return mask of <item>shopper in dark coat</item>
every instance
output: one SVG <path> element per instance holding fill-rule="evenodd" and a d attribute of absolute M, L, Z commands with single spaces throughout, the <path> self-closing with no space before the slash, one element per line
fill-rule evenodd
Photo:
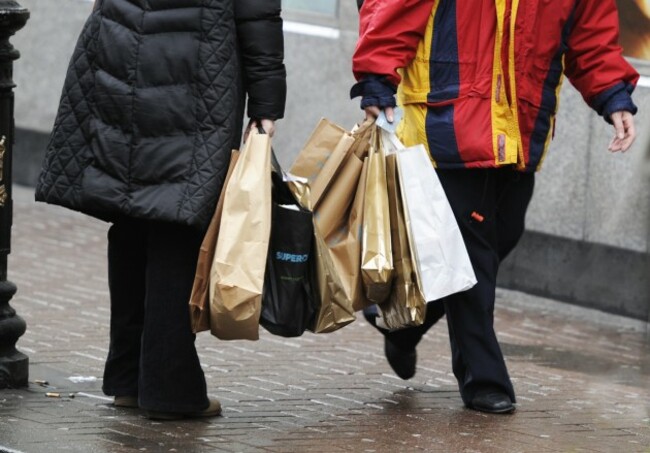
<path fill-rule="evenodd" d="M 262 125 L 272 134 L 275 120 L 283 117 L 286 92 L 280 0 L 98 0 L 82 32 L 70 64 L 59 109 L 36 192 L 37 200 L 64 206 L 112 222 L 109 234 L 109 283 L 111 299 L 111 339 L 104 379 L 104 392 L 115 396 L 116 405 L 141 406 L 154 418 L 213 415 L 221 411 L 217 400 L 208 401 L 205 381 L 194 346 L 187 306 L 200 244 L 223 184 L 232 149 L 240 145 L 245 98 L 251 125 Z"/>

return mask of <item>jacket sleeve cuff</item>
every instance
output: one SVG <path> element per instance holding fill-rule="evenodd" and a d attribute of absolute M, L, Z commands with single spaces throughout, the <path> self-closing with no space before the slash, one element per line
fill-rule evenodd
<path fill-rule="evenodd" d="M 634 89 L 634 85 L 624 82 L 620 82 L 596 96 L 591 103 L 592 108 L 608 122 L 611 124 L 611 114 L 618 111 L 628 111 L 633 114 L 636 114 L 638 109 L 632 100 L 631 95 Z"/>
<path fill-rule="evenodd" d="M 284 117 L 285 110 L 287 86 L 284 77 L 268 77 L 270 78 L 258 81 L 248 87 L 248 95 L 247 114 L 250 118 L 257 119 L 265 119 L 276 120 Z"/>
<path fill-rule="evenodd" d="M 361 102 L 361 109 L 372 106 L 376 106 L 381 108 L 392 107 L 396 106 L 395 96 L 396 88 L 393 84 L 388 81 L 386 77 L 372 74 L 368 74 L 352 87 L 350 93 L 350 98 L 362 97 Z"/>

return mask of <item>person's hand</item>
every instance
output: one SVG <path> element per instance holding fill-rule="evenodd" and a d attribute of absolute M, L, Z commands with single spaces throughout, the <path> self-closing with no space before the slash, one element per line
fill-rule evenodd
<path fill-rule="evenodd" d="M 248 124 L 244 133 L 244 142 L 246 142 L 252 128 L 258 128 L 261 126 L 264 131 L 271 137 L 273 137 L 275 130 L 275 121 L 268 119 L 263 119 L 259 120 L 251 119 Z"/>
<path fill-rule="evenodd" d="M 366 120 L 373 120 L 377 118 L 380 113 L 381 109 L 376 106 L 370 106 L 363 109 L 365 110 Z M 394 111 L 393 107 L 386 107 L 384 110 L 388 123 L 392 123 L 394 118 Z"/>
<path fill-rule="evenodd" d="M 261 126 L 264 131 L 271 137 L 273 137 L 275 130 L 275 122 L 274 120 L 266 119 L 261 119 L 261 120 L 254 122 L 256 123 L 255 127 L 257 127 Z"/>
<path fill-rule="evenodd" d="M 623 152 L 627 151 L 634 141 L 636 137 L 633 115 L 627 111 L 618 111 L 611 114 L 610 118 L 611 118 L 615 131 L 615 136 L 609 144 L 608 150 L 612 152 Z"/>

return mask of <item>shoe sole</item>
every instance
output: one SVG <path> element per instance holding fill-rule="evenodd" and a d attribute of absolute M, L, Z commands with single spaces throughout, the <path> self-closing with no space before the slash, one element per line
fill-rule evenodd
<path fill-rule="evenodd" d="M 134 399 L 129 398 L 119 397 L 119 399 L 114 400 L 113 405 L 114 407 L 121 408 L 136 408 L 140 407 L 138 405 L 137 398 L 132 398 Z"/>
<path fill-rule="evenodd" d="M 223 408 L 219 407 L 210 411 L 206 411 L 191 413 L 160 412 L 158 411 L 146 411 L 146 417 L 152 420 L 167 421 L 179 420 L 197 418 L 206 418 L 220 416 Z"/>
<path fill-rule="evenodd" d="M 187 419 L 204 418 L 216 417 L 221 415 L 221 411 L 212 413 L 196 414 L 186 414 L 164 413 L 157 413 L 147 412 L 147 418 L 151 420 L 160 421 L 171 421 Z"/>
<path fill-rule="evenodd" d="M 151 420 L 158 421 L 168 421 L 181 420 L 187 417 L 183 414 L 163 413 L 147 412 L 146 417 Z"/>
<path fill-rule="evenodd" d="M 495 410 L 491 410 L 484 408 L 479 408 L 470 406 L 466 406 L 470 409 L 473 410 L 480 412 L 491 414 L 502 414 L 500 415 L 513 413 L 516 411 L 516 407 L 514 406 L 507 408 Z"/>

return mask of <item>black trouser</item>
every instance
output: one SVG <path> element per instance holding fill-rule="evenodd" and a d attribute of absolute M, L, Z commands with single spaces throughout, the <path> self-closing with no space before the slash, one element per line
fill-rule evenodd
<path fill-rule="evenodd" d="M 493 322 L 496 282 L 499 264 L 517 244 L 524 230 L 525 214 L 534 189 L 534 173 L 520 173 L 507 168 L 499 169 L 443 170 L 437 172 L 461 231 L 475 272 L 478 283 L 471 289 L 428 304 L 425 323 L 421 326 L 391 333 L 391 340 L 405 349 L 411 348 L 418 343 L 426 331 L 446 313 L 452 352 L 452 367 L 459 384 L 460 392 L 464 402 L 469 404 L 477 389 L 496 388 L 506 392 L 515 401 L 514 390 L 494 331 Z M 482 222 L 471 217 L 474 210 L 484 218 Z"/>
<path fill-rule="evenodd" d="M 195 336 L 191 331 L 188 303 L 191 292 L 199 249 L 203 235 L 197 230 L 184 226 L 136 220 L 121 220 L 112 225 L 108 234 L 108 266 L 111 307 L 110 344 L 104 375 L 103 390 L 107 395 L 124 396 L 138 396 L 140 407 L 151 410 L 178 412 L 190 412 L 204 410 L 208 405 L 206 384 L 194 344 Z"/>

